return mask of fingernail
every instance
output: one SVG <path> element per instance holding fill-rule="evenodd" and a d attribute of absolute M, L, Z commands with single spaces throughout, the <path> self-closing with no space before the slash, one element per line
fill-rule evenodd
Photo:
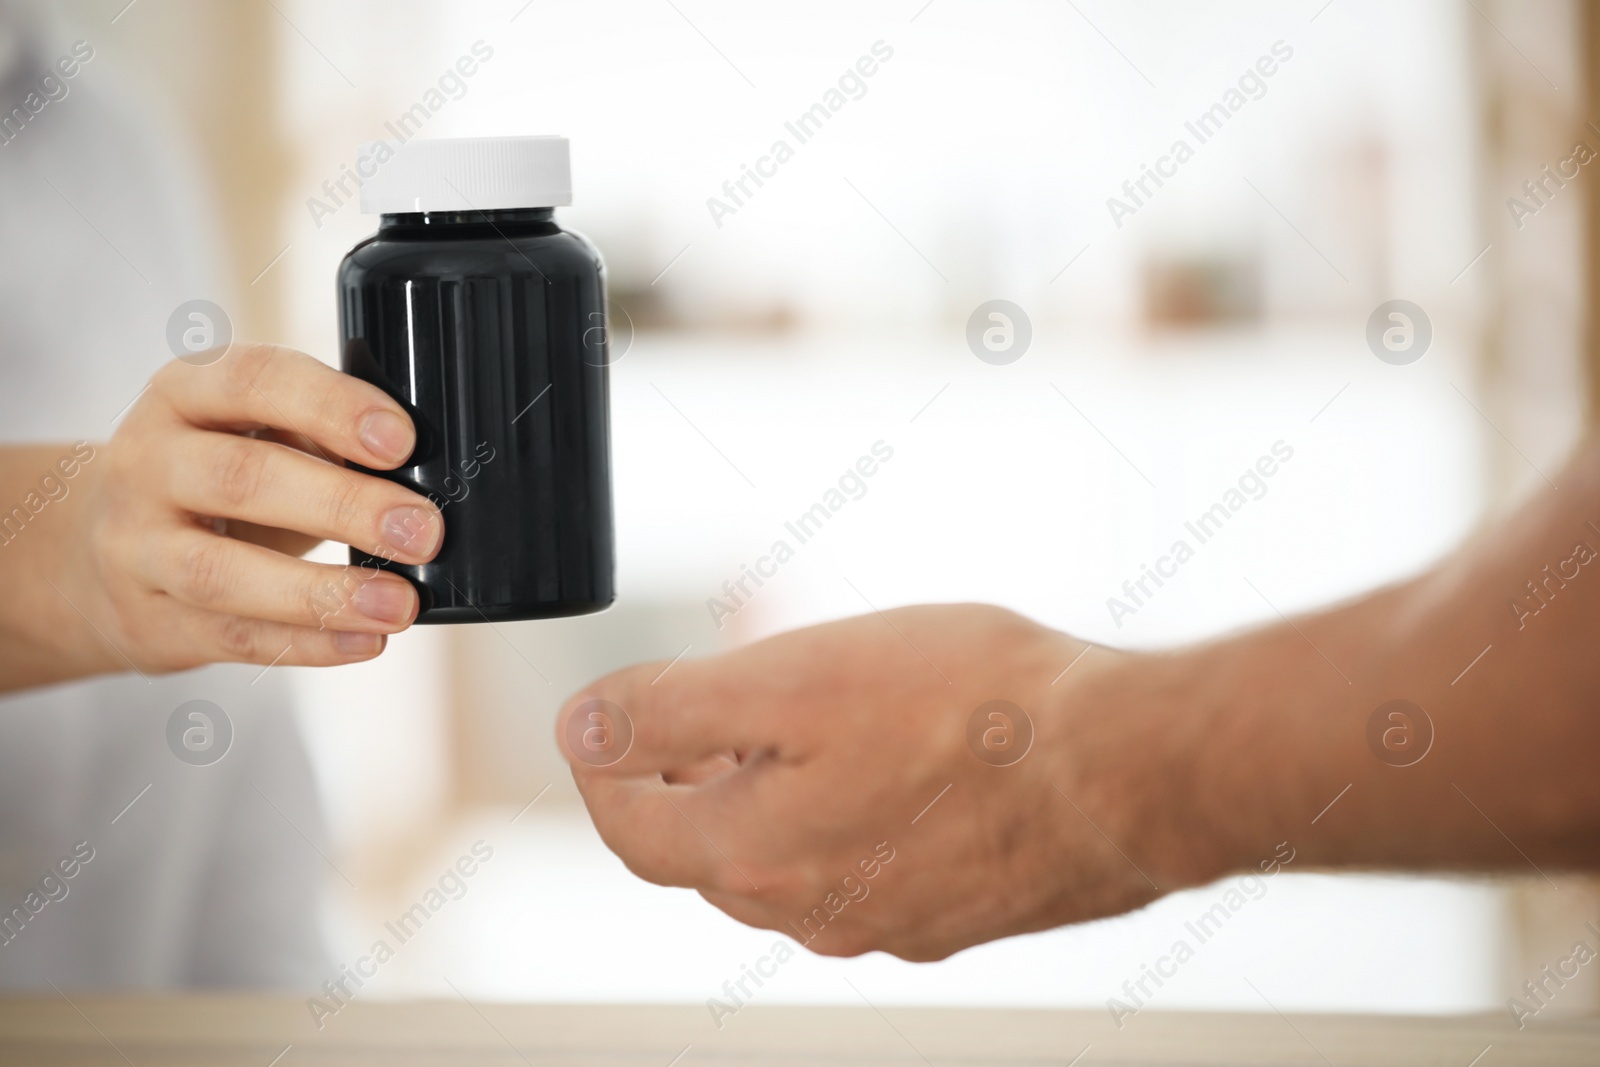
<path fill-rule="evenodd" d="M 359 436 L 364 445 L 381 458 L 397 463 L 407 458 L 414 447 L 413 429 L 407 420 L 389 411 L 377 409 L 367 414 L 360 422 Z"/>
<path fill-rule="evenodd" d="M 409 584 L 397 581 L 372 579 L 364 582 L 356 591 L 352 599 L 355 608 L 364 616 L 384 623 L 397 623 L 410 620 L 415 594 Z"/>
<path fill-rule="evenodd" d="M 386 514 L 383 524 L 384 538 L 393 549 L 421 556 L 430 556 L 436 547 L 441 535 L 440 523 L 437 513 L 419 506 L 405 506 L 392 509 Z"/>
<path fill-rule="evenodd" d="M 385 635 L 339 631 L 334 634 L 335 647 L 343 655 L 354 657 L 372 656 L 381 651 L 384 645 Z"/>

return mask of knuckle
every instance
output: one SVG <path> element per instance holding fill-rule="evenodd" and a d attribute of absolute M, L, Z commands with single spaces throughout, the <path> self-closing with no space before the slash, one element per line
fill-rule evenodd
<path fill-rule="evenodd" d="M 1037 631 L 1038 625 L 1026 617 L 1006 607 L 985 604 L 972 606 L 975 608 L 974 617 L 981 620 L 994 630 L 1001 638 L 1023 639 Z"/>
<path fill-rule="evenodd" d="M 269 451 L 258 443 L 242 438 L 217 450 L 211 473 L 211 489 L 215 498 L 226 505 L 237 507 L 257 497 L 263 487 L 266 477 Z"/>
<path fill-rule="evenodd" d="M 363 523 L 365 495 L 360 485 L 342 477 L 329 491 L 321 494 L 324 521 L 329 529 L 341 535 L 358 532 L 365 537 L 369 523 Z"/>
<path fill-rule="evenodd" d="M 624 855 L 623 859 L 624 865 L 631 873 L 640 879 L 655 885 L 666 887 L 674 884 L 666 866 L 654 858 L 638 855 Z"/>
<path fill-rule="evenodd" d="M 806 886 L 803 880 L 786 868 L 767 867 L 746 863 L 740 865 L 754 884 L 754 888 L 744 882 L 743 877 L 739 879 L 745 891 L 743 895 L 759 903 L 775 907 L 787 902 L 792 902 L 804 898 Z"/>
<path fill-rule="evenodd" d="M 260 659 L 261 629 L 258 623 L 241 617 L 230 616 L 221 620 L 217 625 L 215 636 L 217 644 L 229 659 L 248 662 Z"/>
<path fill-rule="evenodd" d="M 342 374 L 329 383 L 324 383 L 315 393 L 310 412 L 312 423 L 322 428 L 325 432 L 347 438 L 352 436 L 359 406 L 354 387 L 360 384 L 359 380 Z"/>
<path fill-rule="evenodd" d="M 240 344 L 232 347 L 218 365 L 220 373 L 220 387 L 231 399 L 239 399 L 247 396 L 254 390 L 279 351 L 274 346 L 259 344 Z"/>
<path fill-rule="evenodd" d="M 603 692 L 595 694 L 619 706 L 629 715 L 634 731 L 635 745 L 647 751 L 671 751 L 675 740 L 685 731 L 684 712 L 675 688 L 668 684 L 669 678 L 663 678 L 661 684 L 652 688 L 641 688 L 635 679 L 648 673 L 652 677 L 658 675 L 668 662 L 658 661 L 618 674 L 608 681 Z"/>
<path fill-rule="evenodd" d="M 107 600 L 110 607 L 113 624 L 122 635 L 135 636 L 141 633 L 139 626 L 141 619 L 148 614 L 148 607 L 144 598 L 138 590 L 124 582 L 114 582 L 106 584 Z"/>
<path fill-rule="evenodd" d="M 163 394 L 167 393 L 175 377 L 180 374 L 186 369 L 193 373 L 193 367 L 187 367 L 181 360 L 173 359 L 165 363 L 151 376 L 149 384 L 151 393 Z M 144 401 L 142 397 L 132 406 L 136 408 Z"/>
<path fill-rule="evenodd" d="M 143 434 L 133 411 L 114 432 L 111 444 L 105 451 L 106 485 L 111 488 L 140 484 L 146 477 L 151 452 L 155 450 L 164 463 L 172 458 L 169 440 L 153 439 Z"/>
<path fill-rule="evenodd" d="M 185 600 L 201 606 L 215 605 L 225 601 L 233 590 L 234 577 L 227 559 L 227 543 L 221 538 L 199 537 L 182 550 L 174 583 L 174 591 Z"/>
<path fill-rule="evenodd" d="M 124 525 L 114 521 L 112 516 L 102 512 L 91 517 L 85 528 L 86 541 L 91 558 L 97 562 L 102 574 L 123 574 L 131 571 L 127 533 Z"/>
<path fill-rule="evenodd" d="M 702 881 L 702 888 L 710 892 L 731 897 L 754 897 L 762 883 L 758 879 L 748 878 L 732 865 L 736 862 L 730 859 L 712 866 L 706 873 Z"/>
<path fill-rule="evenodd" d="M 308 584 L 303 599 L 303 617 L 301 621 L 306 625 L 323 628 L 328 618 L 338 614 L 349 604 L 362 580 L 352 568 L 346 566 L 340 572 L 316 575 Z"/>
<path fill-rule="evenodd" d="M 896 945 L 892 946 L 883 946 L 883 950 L 906 961 L 916 963 L 932 963 L 941 961 L 954 954 L 954 949 L 921 945 Z"/>
<path fill-rule="evenodd" d="M 855 957 L 877 948 L 869 937 L 860 932 L 850 928 L 840 928 L 831 924 L 822 930 L 821 934 L 807 946 L 819 955 L 834 957 Z"/>

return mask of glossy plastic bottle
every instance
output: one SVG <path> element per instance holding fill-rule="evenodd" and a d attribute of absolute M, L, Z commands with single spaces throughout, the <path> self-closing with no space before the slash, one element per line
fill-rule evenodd
<path fill-rule="evenodd" d="M 436 559 L 421 566 L 400 565 L 351 548 L 351 562 L 404 574 L 421 592 L 420 623 L 492 622 L 583 614 L 604 609 L 614 598 L 614 545 L 609 452 L 608 362 L 603 264 L 592 245 L 556 224 L 552 206 L 570 203 L 564 138 L 505 138 L 408 142 L 380 161 L 378 146 L 366 146 L 356 168 L 363 177 L 363 208 L 382 214 L 378 232 L 348 253 L 338 276 L 343 370 L 383 388 L 407 409 L 417 426 L 417 448 L 406 463 L 395 471 L 367 471 L 423 493 L 441 507 L 446 534 Z"/>

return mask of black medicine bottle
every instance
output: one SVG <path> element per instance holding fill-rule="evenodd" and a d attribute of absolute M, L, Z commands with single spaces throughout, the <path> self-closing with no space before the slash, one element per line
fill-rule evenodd
<path fill-rule="evenodd" d="M 398 470 L 365 472 L 393 480 L 432 500 L 442 511 L 445 539 L 434 561 L 418 566 L 396 564 L 351 547 L 351 563 L 401 573 L 420 590 L 419 623 L 496 622 L 586 614 L 608 607 L 615 594 L 604 273 L 600 256 L 586 240 L 557 226 L 552 208 L 571 203 L 567 140 L 558 136 L 378 142 L 364 146 L 358 156 L 363 211 L 382 214 L 378 232 L 348 253 L 338 273 L 342 368 L 386 391 L 407 409 L 418 431 L 415 452 Z"/>

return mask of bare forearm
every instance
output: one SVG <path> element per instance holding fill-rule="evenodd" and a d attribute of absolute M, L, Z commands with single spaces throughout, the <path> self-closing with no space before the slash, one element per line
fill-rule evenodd
<path fill-rule="evenodd" d="M 1600 867 L 1600 611 L 1600 449 L 1591 441 L 1556 481 L 1517 515 L 1427 575 L 1340 608 L 1162 659 L 1160 670 L 1190 751 L 1169 754 L 1189 782 L 1190 830 L 1215 843 L 1213 851 L 1183 857 L 1202 875 L 1251 864 L 1288 839 L 1306 864 L 1401 869 L 1547 869 Z"/>
<path fill-rule="evenodd" d="M 93 577 L 79 573 L 70 563 L 83 529 L 85 489 L 98 478 L 97 451 L 91 444 L 0 446 L 0 585 L 5 591 L 0 607 L 0 691 L 14 690 L 117 669 L 108 657 L 114 655 L 73 606 L 80 585 Z"/>

